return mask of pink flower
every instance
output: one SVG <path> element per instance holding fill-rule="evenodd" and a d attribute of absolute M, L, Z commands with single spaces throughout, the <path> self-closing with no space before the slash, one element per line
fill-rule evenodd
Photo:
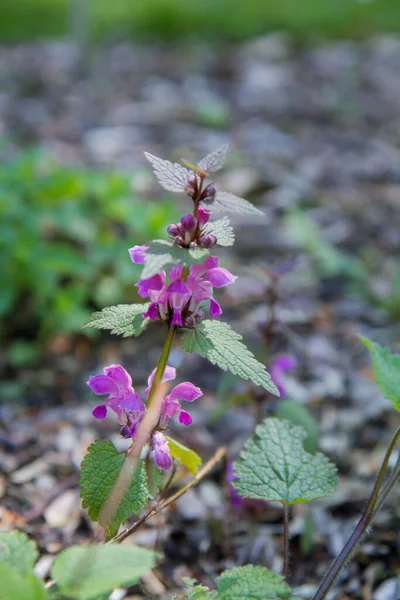
<path fill-rule="evenodd" d="M 173 464 L 173 460 L 171 455 L 166 437 L 160 432 L 156 431 L 152 437 L 152 442 L 153 458 L 156 465 L 161 469 L 165 471 L 170 469 Z"/>
<path fill-rule="evenodd" d="M 281 397 L 286 395 L 286 391 L 285 384 L 286 381 L 285 374 L 287 371 L 291 370 L 297 366 L 297 362 L 295 358 L 289 355 L 281 355 L 275 359 L 271 364 L 269 369 L 271 377 L 273 381 L 277 387 Z"/>
<path fill-rule="evenodd" d="M 129 253 L 132 261 L 136 264 L 145 264 L 146 258 L 146 252 L 149 248 L 150 247 L 146 245 L 143 245 L 139 246 L 135 246 L 129 249 Z"/>

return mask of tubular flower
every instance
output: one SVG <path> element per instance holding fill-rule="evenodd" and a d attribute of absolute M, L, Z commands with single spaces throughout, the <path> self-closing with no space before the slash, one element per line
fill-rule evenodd
<path fill-rule="evenodd" d="M 147 279 L 140 280 L 137 285 L 139 294 L 143 297 L 149 297 L 151 302 L 147 311 L 143 316 L 148 317 L 152 320 L 161 319 L 172 325 L 177 325 L 181 327 L 192 327 L 205 315 L 200 308 L 201 301 L 210 301 L 210 315 L 214 318 L 221 315 L 222 311 L 220 306 L 213 296 L 214 288 L 224 287 L 233 283 L 237 278 L 226 269 L 218 266 L 219 262 L 218 257 L 210 256 L 202 264 L 198 264 L 191 267 L 186 282 L 183 278 L 183 265 L 174 266 L 171 270 L 168 284 L 166 272 L 163 271 Z"/>
<path fill-rule="evenodd" d="M 169 470 L 173 466 L 173 461 L 168 444 L 166 437 L 161 433 L 161 432 L 157 431 L 153 434 L 151 443 L 153 452 L 153 459 L 156 465 L 161 469 L 165 471 Z"/>

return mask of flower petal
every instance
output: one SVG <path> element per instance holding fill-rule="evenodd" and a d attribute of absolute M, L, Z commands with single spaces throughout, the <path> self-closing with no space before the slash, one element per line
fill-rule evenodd
<path fill-rule="evenodd" d="M 220 305 L 219 304 L 215 299 L 211 298 L 210 301 L 210 314 L 212 318 L 216 318 L 222 314 L 222 310 Z"/>
<path fill-rule="evenodd" d="M 181 279 L 182 274 L 183 270 L 183 266 L 181 263 L 180 265 L 176 265 L 171 268 L 170 275 L 170 281 L 172 282 L 176 280 L 177 279 Z"/>
<path fill-rule="evenodd" d="M 143 245 L 140 246 L 136 245 L 128 250 L 130 256 L 133 263 L 138 264 L 145 264 L 146 258 L 146 252 L 149 248 L 149 246 Z"/>
<path fill-rule="evenodd" d="M 176 370 L 175 368 L 168 365 L 165 368 L 162 380 L 163 383 L 169 381 L 174 380 L 176 377 Z M 156 369 L 154 369 L 148 378 L 148 386 L 146 390 L 146 396 L 148 396 L 151 387 L 153 383 L 156 371 Z"/>
<path fill-rule="evenodd" d="M 192 422 L 192 416 L 187 411 L 183 410 L 182 410 L 179 416 L 179 422 L 186 426 L 189 426 Z"/>
<path fill-rule="evenodd" d="M 198 398 L 202 396 L 202 390 L 193 384 L 189 382 L 185 382 L 180 384 L 179 384 L 172 389 L 170 393 L 166 398 L 171 401 L 180 400 L 191 402 Z"/>
<path fill-rule="evenodd" d="M 190 288 L 188 286 L 184 281 L 180 279 L 175 279 L 166 289 L 167 293 L 184 295 L 185 294 L 190 294 L 191 292 Z"/>
<path fill-rule="evenodd" d="M 150 291 L 160 291 L 164 285 L 164 281 L 161 273 L 157 273 L 151 277 L 146 279 L 139 280 L 138 284 L 134 284 L 138 287 L 138 293 L 143 297 L 148 296 Z"/>
<path fill-rule="evenodd" d="M 107 394 L 119 395 L 119 388 L 116 382 L 110 377 L 106 375 L 102 375 L 91 376 L 86 384 L 98 395 Z"/>
<path fill-rule="evenodd" d="M 146 407 L 138 394 L 134 393 L 121 401 L 119 405 L 120 408 L 129 412 L 142 413 L 146 413 Z"/>
<path fill-rule="evenodd" d="M 205 275 L 204 279 L 212 283 L 213 286 L 219 288 L 233 283 L 238 278 L 233 275 L 227 269 L 220 267 L 222 268 L 216 268 L 209 270 L 207 274 Z"/>
<path fill-rule="evenodd" d="M 104 374 L 112 379 L 121 387 L 125 389 L 132 387 L 132 381 L 131 377 L 127 371 L 120 365 L 113 364 L 103 369 Z"/>
<path fill-rule="evenodd" d="M 107 406 L 104 404 L 96 406 L 92 412 L 93 416 L 98 419 L 103 419 L 106 417 L 107 413 Z"/>
<path fill-rule="evenodd" d="M 159 318 L 159 314 L 158 307 L 156 302 L 152 302 L 149 306 L 148 310 L 144 313 L 142 315 L 143 318 L 150 318 L 150 320 L 156 320 Z"/>

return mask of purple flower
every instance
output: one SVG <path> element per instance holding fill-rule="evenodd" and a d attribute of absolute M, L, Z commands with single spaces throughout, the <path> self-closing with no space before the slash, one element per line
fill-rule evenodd
<path fill-rule="evenodd" d="M 169 470 L 172 467 L 173 461 L 166 438 L 161 432 L 157 431 L 153 434 L 151 443 L 153 452 L 153 458 L 156 465 L 161 469 L 165 471 Z"/>
<path fill-rule="evenodd" d="M 132 261 L 136 264 L 144 264 L 146 260 L 146 252 L 149 248 L 150 247 L 146 245 L 143 245 L 139 246 L 135 246 L 129 249 L 129 253 Z"/>
<path fill-rule="evenodd" d="M 192 423 L 192 418 L 189 412 L 182 409 L 180 401 L 192 402 L 203 395 L 201 389 L 189 382 L 185 382 L 175 386 L 163 401 L 160 422 L 160 427 L 164 429 L 168 426 L 169 421 L 176 415 L 179 415 L 179 422 L 187 426 Z M 174 380 L 176 376 L 176 371 L 173 367 L 167 366 L 162 379 L 163 382 Z M 148 397 L 155 375 L 156 369 L 154 369 L 148 379 L 148 388 L 145 390 Z"/>
<path fill-rule="evenodd" d="M 286 391 L 285 384 L 286 382 L 285 373 L 290 370 L 297 366 L 297 362 L 295 358 L 289 355 L 282 355 L 276 358 L 271 364 L 269 371 L 273 381 L 277 387 L 281 397 L 286 395 Z"/>
<path fill-rule="evenodd" d="M 128 372 L 121 365 L 111 365 L 103 369 L 103 374 L 95 376 L 91 376 L 87 382 L 90 388 L 98 395 L 103 395 L 108 394 L 108 398 L 105 403 L 97 406 L 92 413 L 95 418 L 102 419 L 106 417 L 108 408 L 110 408 L 117 414 L 119 422 L 121 425 L 121 436 L 134 438 L 137 424 L 143 419 L 146 411 L 146 407 L 132 386 L 132 380 Z"/>
<path fill-rule="evenodd" d="M 220 306 L 213 296 L 214 287 L 219 288 L 232 284 L 237 278 L 226 269 L 218 266 L 219 262 L 217 257 L 209 256 L 203 264 L 198 264 L 191 267 L 186 281 L 182 280 L 183 265 L 177 265 L 172 268 L 170 274 L 170 283 L 167 282 L 166 272 L 163 271 L 147 279 L 140 280 L 137 285 L 140 296 L 150 298 L 150 306 L 143 316 L 148 317 L 152 320 L 161 319 L 172 325 L 185 326 L 191 327 L 194 319 L 202 318 L 203 313 L 200 309 L 200 303 L 204 301 L 210 301 L 210 315 L 214 318 L 221 315 L 222 311 Z"/>

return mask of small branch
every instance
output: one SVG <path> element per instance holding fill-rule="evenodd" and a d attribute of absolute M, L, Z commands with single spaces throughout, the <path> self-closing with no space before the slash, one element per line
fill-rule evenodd
<path fill-rule="evenodd" d="M 331 566 L 312 600 L 323 600 L 326 596 L 346 563 L 350 558 L 357 545 L 371 523 L 376 513 L 399 476 L 398 472 L 396 476 L 392 475 L 387 486 L 381 491 L 383 485 L 383 481 L 389 464 L 390 458 L 400 437 L 400 427 L 396 432 L 387 451 L 370 498 L 366 507 L 355 529 L 349 538 L 344 547 Z"/>
<path fill-rule="evenodd" d="M 289 520 L 289 505 L 288 501 L 283 503 L 284 515 L 284 559 L 283 574 L 285 579 L 287 583 L 289 583 L 290 567 L 289 568 L 290 556 L 290 550 L 289 543 L 290 545 Z"/>
<path fill-rule="evenodd" d="M 107 543 L 120 543 L 138 529 L 142 524 L 146 522 L 152 517 L 174 502 L 204 478 L 227 453 L 227 449 L 224 447 L 220 447 L 213 456 L 198 472 L 195 477 L 179 490 L 166 499 L 161 501 L 130 527 L 119 534 Z"/>

